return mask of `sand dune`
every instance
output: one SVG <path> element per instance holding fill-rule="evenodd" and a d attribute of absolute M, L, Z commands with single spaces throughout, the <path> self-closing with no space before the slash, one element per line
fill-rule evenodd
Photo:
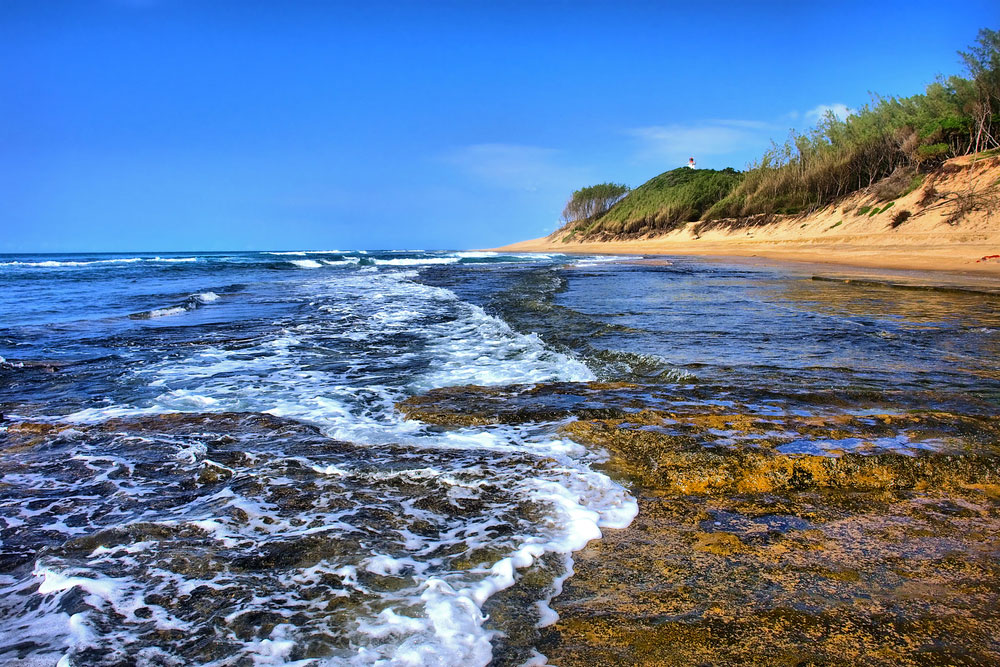
<path fill-rule="evenodd" d="M 940 168 L 928 174 L 920 187 L 893 202 L 891 208 L 873 215 L 865 207 L 882 209 L 889 202 L 879 201 L 871 191 L 859 191 L 811 214 L 778 216 L 763 226 L 716 227 L 710 230 L 696 222 L 664 235 L 627 239 L 562 243 L 556 234 L 497 248 L 506 251 L 555 251 L 573 253 L 630 253 L 670 255 L 707 255 L 757 257 L 871 267 L 972 272 L 1000 277 L 1000 157 L 974 160 L 972 155 L 949 160 Z M 911 216 L 894 227 L 893 223 L 900 211 L 909 211 Z M 746 224 L 739 221 L 727 221 L 734 225 Z"/>

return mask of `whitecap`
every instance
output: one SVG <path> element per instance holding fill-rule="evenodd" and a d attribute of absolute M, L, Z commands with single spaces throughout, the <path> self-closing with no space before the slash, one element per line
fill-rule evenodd
<path fill-rule="evenodd" d="M 149 318 L 156 318 L 177 315 L 187 312 L 187 308 L 180 306 L 173 306 L 175 307 L 170 307 L 148 311 L 145 315 Z"/>
<path fill-rule="evenodd" d="M 597 265 L 612 262 L 619 262 L 631 259 L 637 259 L 637 256 L 619 255 L 599 255 L 597 256 L 590 256 L 581 258 L 574 261 L 574 264 L 581 267 Z"/>
<path fill-rule="evenodd" d="M 454 264 L 460 261 L 459 257 L 452 256 L 450 257 L 409 258 L 375 259 L 374 261 L 376 265 L 399 266 L 436 265 Z"/>
<path fill-rule="evenodd" d="M 221 298 L 219 295 L 214 292 L 209 291 L 209 292 L 200 293 L 193 295 L 194 298 L 203 303 L 207 303 L 215 301 Z"/>
<path fill-rule="evenodd" d="M 0 262 L 0 266 L 17 266 L 43 268 L 76 267 L 111 264 L 130 264 L 140 262 L 162 262 L 166 263 L 181 262 L 196 262 L 199 258 L 195 257 L 173 258 L 162 258 L 157 256 L 150 258 L 144 257 L 122 258 L 82 261 L 75 261 L 69 260 L 65 261 L 47 260 L 34 262 L 28 261 L 22 261 Z"/>
<path fill-rule="evenodd" d="M 309 251 L 276 251 L 264 252 L 264 254 L 279 256 L 294 256 L 299 255 L 322 254 L 345 254 L 353 251 L 335 250 L 311 250 Z"/>

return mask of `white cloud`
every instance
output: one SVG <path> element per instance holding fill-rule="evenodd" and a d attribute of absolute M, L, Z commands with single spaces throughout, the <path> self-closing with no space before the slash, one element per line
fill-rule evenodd
<path fill-rule="evenodd" d="M 736 119 L 712 119 L 705 122 L 710 125 L 723 126 L 753 130 L 770 130 L 774 129 L 774 125 L 768 122 L 756 120 Z"/>
<path fill-rule="evenodd" d="M 760 121 L 748 120 L 718 119 L 690 125 L 676 124 L 650 126 L 631 129 L 626 132 L 638 140 L 638 159 L 674 162 L 681 166 L 690 157 L 734 154 L 763 145 L 776 128 L 772 124 Z"/>
<path fill-rule="evenodd" d="M 561 152 L 553 149 L 525 145 L 498 143 L 486 143 L 466 146 L 447 153 L 443 159 L 478 180 L 492 187 L 531 192 L 550 187 L 563 187 L 568 183 L 575 183 L 583 178 L 584 174 L 582 169 L 564 164 L 561 160 Z"/>
<path fill-rule="evenodd" d="M 843 103 L 835 103 L 831 104 L 820 104 L 804 113 L 806 119 L 814 123 L 825 117 L 828 112 L 832 112 L 836 118 L 842 121 L 852 114 L 853 110 Z"/>

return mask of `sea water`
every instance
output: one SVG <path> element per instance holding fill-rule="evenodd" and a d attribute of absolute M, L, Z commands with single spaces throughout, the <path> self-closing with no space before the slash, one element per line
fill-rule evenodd
<path fill-rule="evenodd" d="M 572 554 L 607 529 L 628 525 L 638 509 L 632 495 L 600 468 L 606 455 L 561 436 L 558 423 L 447 427 L 406 420 L 395 406 L 408 397 L 444 387 L 606 381 L 702 388 L 693 401 L 723 402 L 734 392 L 761 392 L 761 412 L 778 391 L 806 415 L 815 392 L 894 392 L 900 404 L 995 406 L 1000 392 L 1000 312 L 995 294 L 914 290 L 826 281 L 783 269 L 702 261 L 463 252 L 333 251 L 0 256 L 0 425 L 35 423 L 39 437 L 0 453 L 0 661 L 27 664 L 332 664 L 516 664 L 545 661 L 515 629 L 550 624 L 556 617 L 549 604 L 572 569 Z M 904 452 L 913 449 L 904 434 L 884 446 Z M 520 586 L 528 592 L 504 602 L 502 592 Z"/>

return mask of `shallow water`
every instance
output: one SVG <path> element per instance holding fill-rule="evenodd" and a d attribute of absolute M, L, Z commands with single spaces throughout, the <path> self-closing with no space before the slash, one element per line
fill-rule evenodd
<path fill-rule="evenodd" d="M 560 416 L 450 429 L 405 419 L 394 405 L 411 396 L 450 385 L 524 385 L 601 380 L 638 383 L 636 391 L 697 410 L 737 402 L 758 414 L 810 415 L 817 402 L 856 415 L 884 407 L 995 414 L 1000 398 L 1000 298 L 985 294 L 818 281 L 780 269 L 680 259 L 671 264 L 609 261 L 605 258 L 412 251 L 313 253 L 190 253 L 151 255 L 0 256 L 0 409 L 6 421 L 45 424 L 29 435 L 10 427 L 0 459 L 0 659 L 50 664 L 64 657 L 69 664 L 486 664 L 518 664 L 533 659 L 530 628 L 553 620 L 547 604 L 571 569 L 570 555 L 606 528 L 627 525 L 637 510 L 630 493 L 599 470 L 604 454 L 559 435 Z M 878 446 L 907 453 L 936 446 L 936 440 L 900 431 Z M 866 442 L 805 440 L 787 446 L 801 452 L 851 449 Z"/>

